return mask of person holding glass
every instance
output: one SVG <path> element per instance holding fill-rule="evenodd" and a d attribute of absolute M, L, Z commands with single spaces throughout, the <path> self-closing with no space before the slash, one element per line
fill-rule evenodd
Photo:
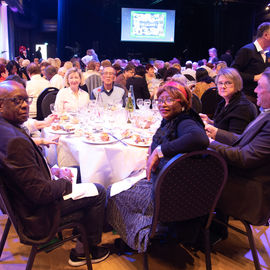
<path fill-rule="evenodd" d="M 143 179 L 139 181 L 132 187 L 112 197 L 108 197 L 107 214 L 108 223 L 120 234 L 122 239 L 128 246 L 141 252 L 146 250 L 153 214 L 153 190 L 157 176 L 160 171 L 172 157 L 180 153 L 185 153 L 208 148 L 209 141 L 204 129 L 204 124 L 199 116 L 191 107 L 191 93 L 188 87 L 171 81 L 164 84 L 157 92 L 157 97 L 158 109 L 163 119 L 160 126 L 153 137 L 153 141 L 150 148 L 146 168 L 147 179 Z M 133 222 L 138 219 L 140 222 Z M 110 194 L 110 188 L 107 193 Z"/>
<path fill-rule="evenodd" d="M 78 112 L 80 109 L 87 108 L 89 101 L 89 94 L 80 88 L 80 86 L 84 84 L 83 79 L 82 73 L 76 68 L 70 68 L 66 73 L 64 78 L 65 84 L 67 87 L 60 90 L 57 94 L 55 102 L 55 107 L 57 111 L 61 112 L 68 111 Z"/>
<path fill-rule="evenodd" d="M 218 89 L 218 93 L 224 100 L 219 103 L 216 110 L 212 121 L 206 114 L 199 114 L 206 125 L 205 130 L 206 128 L 207 135 L 214 140 L 218 132 L 220 136 L 228 131 L 236 133 L 241 134 L 249 123 L 256 118 L 257 114 L 257 110 L 256 106 L 247 99 L 241 90 L 243 85 L 241 76 L 236 69 L 230 68 L 224 68 L 219 71 L 216 77 L 216 82 Z"/>

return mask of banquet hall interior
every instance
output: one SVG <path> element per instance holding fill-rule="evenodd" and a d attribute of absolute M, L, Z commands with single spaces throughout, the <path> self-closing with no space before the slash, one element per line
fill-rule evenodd
<path fill-rule="evenodd" d="M 198 64 L 199 59 L 209 59 L 209 48 L 216 48 L 219 56 L 229 52 L 233 60 L 240 48 L 256 39 L 256 29 L 262 22 L 270 22 L 270 1 L 264 0 L 97 0 L 0 0 L 0 59 L 13 60 L 20 56 L 31 63 L 37 58 L 37 52 L 41 46 L 42 59 L 38 59 L 39 63 L 49 58 L 60 59 L 62 69 L 65 62 L 72 60 L 81 62 L 88 49 L 93 49 L 101 63 L 108 59 L 113 63 L 137 61 L 147 68 L 147 64 L 154 66 L 155 61 L 160 60 L 164 63 L 177 64 L 184 69 L 188 60 Z M 118 180 L 125 178 L 140 164 L 146 160 L 148 144 L 132 146 L 117 137 L 114 141 L 119 147 L 114 148 L 114 144 L 108 144 L 103 152 L 95 143 L 87 143 L 79 150 L 75 149 L 78 138 L 71 142 L 68 133 L 61 134 L 61 149 L 53 145 L 43 149 L 49 165 L 57 163 L 64 167 L 81 166 L 81 177 L 89 179 L 101 177 L 100 183 L 106 188 Z M 152 243 L 148 254 L 149 269 L 164 270 L 185 269 L 190 270 L 194 269 L 198 270 L 205 269 L 205 250 L 188 247 L 183 244 L 158 241 Z M 169 40 L 158 40 L 143 38 L 138 34 L 126 39 L 124 27 L 123 9 L 140 10 L 152 10 L 148 12 L 174 11 L 173 31 Z M 212 270 L 248 270 L 255 269 L 252 253 L 247 236 L 228 228 L 228 238 L 213 245 L 211 252 Z M 119 252 L 114 240 L 121 237 L 115 229 L 109 228 L 102 233 L 102 245 L 110 249 L 110 256 L 105 260 L 92 266 L 94 270 L 127 270 L 144 269 L 144 258 L 142 254 L 129 249 Z M 0 270 L 18 270 L 25 269 L 32 246 L 22 244 L 12 224 L 0 260 Z M 33 268 L 38 270 L 87 269 L 86 265 L 73 267 L 68 264 L 70 249 L 75 247 L 74 241 L 69 241 L 49 252 L 41 252 L 35 258 Z M 258 255 L 259 263 L 262 270 L 270 270 L 270 224 L 259 226 L 251 226 Z M 104 114 L 105 120 L 96 121 L 96 115 L 91 118 L 98 126 L 111 124 L 110 131 L 119 127 L 114 119 L 123 120 L 120 113 L 113 116 L 107 110 L 103 112 L 98 111 L 97 115 Z M 156 125 L 146 137 L 154 134 L 161 120 L 157 113 L 150 114 L 145 110 L 145 117 L 150 117 Z M 0 238 L 3 235 L 8 216 L 0 211 Z M 230 218 L 229 224 L 244 230 L 244 226 L 238 219 Z M 78 120 L 79 126 L 89 122 L 86 113 L 81 113 L 82 120 Z M 153 111 L 156 92 L 143 99 L 152 101 L 151 109 Z M 94 146 L 95 151 L 90 164 L 84 162 Z M 50 130 L 45 128 L 41 133 L 46 139 Z M 117 168 L 121 172 L 108 171 L 110 166 Z M 71 235 L 73 231 L 67 230 L 64 234 Z M 147 125 L 148 119 L 138 125 Z M 100 172 L 93 171 L 100 165 Z M 87 72 L 87 64 L 81 70 Z M 133 161 L 133 167 L 125 164 Z M 131 71 L 137 73 L 135 66 Z M 105 179 L 109 174 L 110 180 Z M 121 74 L 124 70 L 120 66 Z"/>

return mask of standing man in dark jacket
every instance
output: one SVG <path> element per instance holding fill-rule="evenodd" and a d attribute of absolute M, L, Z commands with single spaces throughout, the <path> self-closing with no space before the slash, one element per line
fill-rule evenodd
<path fill-rule="evenodd" d="M 29 105 L 31 102 L 24 87 L 18 83 L 11 80 L 0 83 L 0 172 L 8 191 L 10 202 L 18 218 L 19 229 L 22 233 L 21 240 L 28 239 L 33 239 L 42 243 L 46 242 L 55 234 L 63 216 L 79 211 L 83 211 L 83 217 L 82 221 L 87 232 L 89 247 L 92 257 L 92 262 L 98 262 L 104 259 L 108 256 L 108 251 L 101 247 L 96 246 L 101 240 L 104 213 L 105 199 L 105 192 L 103 186 L 97 185 L 98 195 L 77 200 L 63 200 L 63 196 L 72 192 L 72 185 L 70 181 L 71 174 L 65 174 L 63 170 L 60 170 L 60 177 L 57 181 L 51 180 L 51 173 L 44 158 L 38 148 L 29 136 L 19 127 L 28 119 L 29 109 Z M 78 266 L 86 263 L 82 243 L 78 240 L 76 248 L 71 250 L 69 263 L 73 266 Z"/>
<path fill-rule="evenodd" d="M 234 61 L 230 67 L 236 68 L 239 72 L 243 80 L 243 91 L 246 95 L 249 100 L 256 104 L 256 94 L 254 91 L 257 85 L 258 80 L 262 77 L 262 73 L 266 68 L 266 67 L 270 66 L 269 62 L 267 60 L 267 50 L 270 45 L 270 22 L 263 22 L 257 29 L 257 39 L 252 43 L 246 45 L 240 49 L 237 53 Z"/>

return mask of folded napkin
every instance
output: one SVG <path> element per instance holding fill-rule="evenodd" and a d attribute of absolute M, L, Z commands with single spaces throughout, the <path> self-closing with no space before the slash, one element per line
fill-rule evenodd
<path fill-rule="evenodd" d="M 143 169 L 132 173 L 129 177 L 124 179 L 124 180 L 114 183 L 111 187 L 110 194 L 111 197 L 116 195 L 123 191 L 124 191 L 130 188 L 136 183 L 140 180 L 146 178 L 146 171 L 147 170 Z"/>
<path fill-rule="evenodd" d="M 71 170 L 73 176 L 72 179 L 72 193 L 68 194 L 64 196 L 63 197 L 64 200 L 70 199 L 70 198 L 74 200 L 80 199 L 85 197 L 89 197 L 96 196 L 99 194 L 96 186 L 92 183 L 81 183 L 77 184 L 76 182 L 77 178 L 77 172 L 78 174 L 77 168 L 69 167 L 62 167 L 61 169 L 67 168 Z M 55 168 L 59 167 L 56 165 L 52 167 Z M 55 178 L 57 182 L 57 177 L 55 177 Z"/>
<path fill-rule="evenodd" d="M 97 196 L 98 195 L 98 191 L 96 186 L 92 183 L 84 183 L 76 184 L 76 183 L 72 185 L 72 193 L 71 193 L 62 197 L 65 200 L 72 198 L 74 200 L 81 199 L 81 198 Z"/>

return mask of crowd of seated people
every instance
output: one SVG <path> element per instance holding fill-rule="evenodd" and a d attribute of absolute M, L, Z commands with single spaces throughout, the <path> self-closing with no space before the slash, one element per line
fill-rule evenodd
<path fill-rule="evenodd" d="M 47 126 L 54 120 L 52 116 L 41 122 L 32 119 L 27 121 L 28 110 L 31 118 L 36 118 L 36 101 L 40 93 L 46 88 L 52 86 L 59 89 L 54 105 L 58 110 L 77 111 L 86 107 L 91 99 L 101 99 L 104 104 L 120 103 L 124 105 L 128 89 L 133 85 L 135 98 L 156 99 L 158 109 L 162 117 L 162 121 L 153 138 L 152 144 L 149 149 L 146 167 L 147 171 L 147 178 L 140 181 L 127 190 L 107 199 L 107 221 L 116 230 L 127 245 L 140 252 L 145 251 L 148 243 L 148 236 L 153 214 L 153 185 L 159 171 L 175 154 L 190 152 L 210 147 L 220 153 L 229 165 L 229 181 L 225 188 L 218 206 L 220 211 L 246 220 L 255 224 L 263 224 L 265 216 L 270 216 L 269 204 L 269 173 L 268 164 L 270 160 L 269 116 L 270 104 L 270 72 L 267 68 L 260 78 L 255 92 L 258 96 L 256 105 L 263 110 L 257 117 L 258 111 L 254 104 L 247 100 L 242 91 L 243 85 L 241 76 L 236 69 L 228 68 L 226 63 L 218 61 L 215 48 L 210 48 L 209 53 L 209 63 L 204 59 L 197 62 L 187 61 L 185 67 L 181 67 L 179 60 L 175 59 L 167 62 L 159 60 L 144 65 L 137 58 L 130 61 L 124 59 L 104 60 L 100 62 L 93 51 L 89 51 L 82 61 L 76 57 L 64 63 L 58 58 L 50 58 L 41 62 L 26 62 L 19 59 L 8 61 L 0 58 L 0 114 L 1 128 L 6 140 L 19 140 L 23 151 L 33 150 L 31 144 L 32 139 L 21 130 L 22 124 L 30 130 L 36 130 Z M 108 257 L 108 251 L 104 249 L 99 250 L 96 246 L 100 241 L 104 213 L 105 195 L 103 188 L 98 186 L 100 194 L 96 200 L 87 201 L 82 205 L 77 204 L 72 210 L 76 211 L 82 207 L 90 210 L 97 204 L 99 205 L 98 216 L 93 223 L 98 227 L 95 234 L 85 225 L 89 231 L 89 246 L 95 263 Z M 44 172 L 35 180 L 30 173 L 23 181 L 39 181 L 52 192 L 45 198 L 36 198 L 39 207 L 56 202 L 62 216 L 66 214 L 67 203 L 62 202 L 62 195 L 70 192 L 70 185 L 64 179 L 57 184 L 52 184 L 50 175 L 44 167 Z M 218 104 L 213 119 L 193 109 L 193 100 L 199 101 L 208 89 L 217 86 L 217 91 L 222 100 Z M 16 184 L 16 170 L 8 164 L 12 149 L 6 149 L 6 143 L 0 146 L 1 170 L 13 175 Z M 82 245 L 79 240 L 76 249 L 71 251 L 69 263 L 74 266 L 85 264 Z M 36 190 L 26 193 L 22 185 L 14 185 L 13 190 L 23 195 L 20 219 L 24 220 L 23 212 L 31 203 L 31 194 Z M 89 91 L 83 87 L 84 81 L 94 74 L 100 76 L 101 85 Z M 20 84 L 8 81 L 13 79 L 19 76 L 23 79 Z M 53 226 L 45 229 L 43 237 L 54 229 Z M 57 143 L 55 139 L 45 143 L 37 140 L 37 144 Z M 19 154 L 15 161 L 23 164 L 23 159 Z M 19 111 L 11 116 L 8 110 Z M 93 216 L 89 215 L 85 219 L 93 221 Z M 10 130 L 16 130 L 10 137 Z M 30 159 L 34 165 L 37 161 Z M 32 105 L 29 98 L 34 100 Z M 140 223 L 133 222 L 140 219 Z M 253 201 L 248 198 L 252 195 Z M 58 211 L 53 218 L 59 215 Z M 37 171 L 35 166 L 32 171 Z"/>
<path fill-rule="evenodd" d="M 37 59 L 30 63 L 28 59 L 16 57 L 15 60 L 7 61 L 3 59 L 3 66 L 1 70 L 0 80 L 3 81 L 6 72 L 10 75 L 18 75 L 27 81 L 27 90 L 33 82 L 28 84 L 28 81 L 34 81 L 36 76 L 42 81 L 35 91 L 35 93 L 27 93 L 35 99 L 31 106 L 30 113 L 30 117 L 36 117 L 35 106 L 35 102 L 41 91 L 50 86 L 60 89 L 70 87 L 64 83 L 64 78 L 65 74 L 70 68 L 75 67 L 82 72 L 85 80 L 91 75 L 95 75 L 100 76 L 100 79 L 96 79 L 95 85 L 99 85 L 103 69 L 107 67 L 113 67 L 116 73 L 114 81 L 116 85 L 124 88 L 126 96 L 130 83 L 127 86 L 127 80 L 131 81 L 135 78 L 142 75 L 134 74 L 136 66 L 139 70 L 146 69 L 145 75 L 143 77 L 147 84 L 143 93 L 149 92 L 151 99 L 155 99 L 158 88 L 163 81 L 166 81 L 176 74 L 191 74 L 194 78 L 198 67 L 204 68 L 202 77 L 198 75 L 197 82 L 192 81 L 193 84 L 197 83 L 195 93 L 200 98 L 203 91 L 213 86 L 209 81 L 216 75 L 216 71 L 220 69 L 221 65 L 217 64 L 213 65 L 202 60 L 197 62 L 187 61 L 186 66 L 182 67 L 179 60 L 176 57 L 169 61 L 158 60 L 148 63 L 142 64 L 139 59 L 133 59 L 129 61 L 125 59 L 115 59 L 113 60 L 105 59 L 100 62 L 94 50 L 88 49 L 86 55 L 81 59 L 77 57 L 73 57 L 70 61 L 63 62 L 58 58 L 48 58 L 47 60 Z M 81 85 L 81 89 L 87 91 L 91 97 L 92 87 L 85 85 Z M 30 73 L 34 65 L 41 70 Z M 198 66 L 198 62 L 202 62 L 204 65 Z M 205 84 L 205 80 L 207 84 L 202 87 L 200 85 Z M 143 97 L 148 96 L 148 94 L 144 94 Z M 197 89 L 203 88 L 202 91 Z M 45 79 L 47 83 L 45 87 Z"/>

